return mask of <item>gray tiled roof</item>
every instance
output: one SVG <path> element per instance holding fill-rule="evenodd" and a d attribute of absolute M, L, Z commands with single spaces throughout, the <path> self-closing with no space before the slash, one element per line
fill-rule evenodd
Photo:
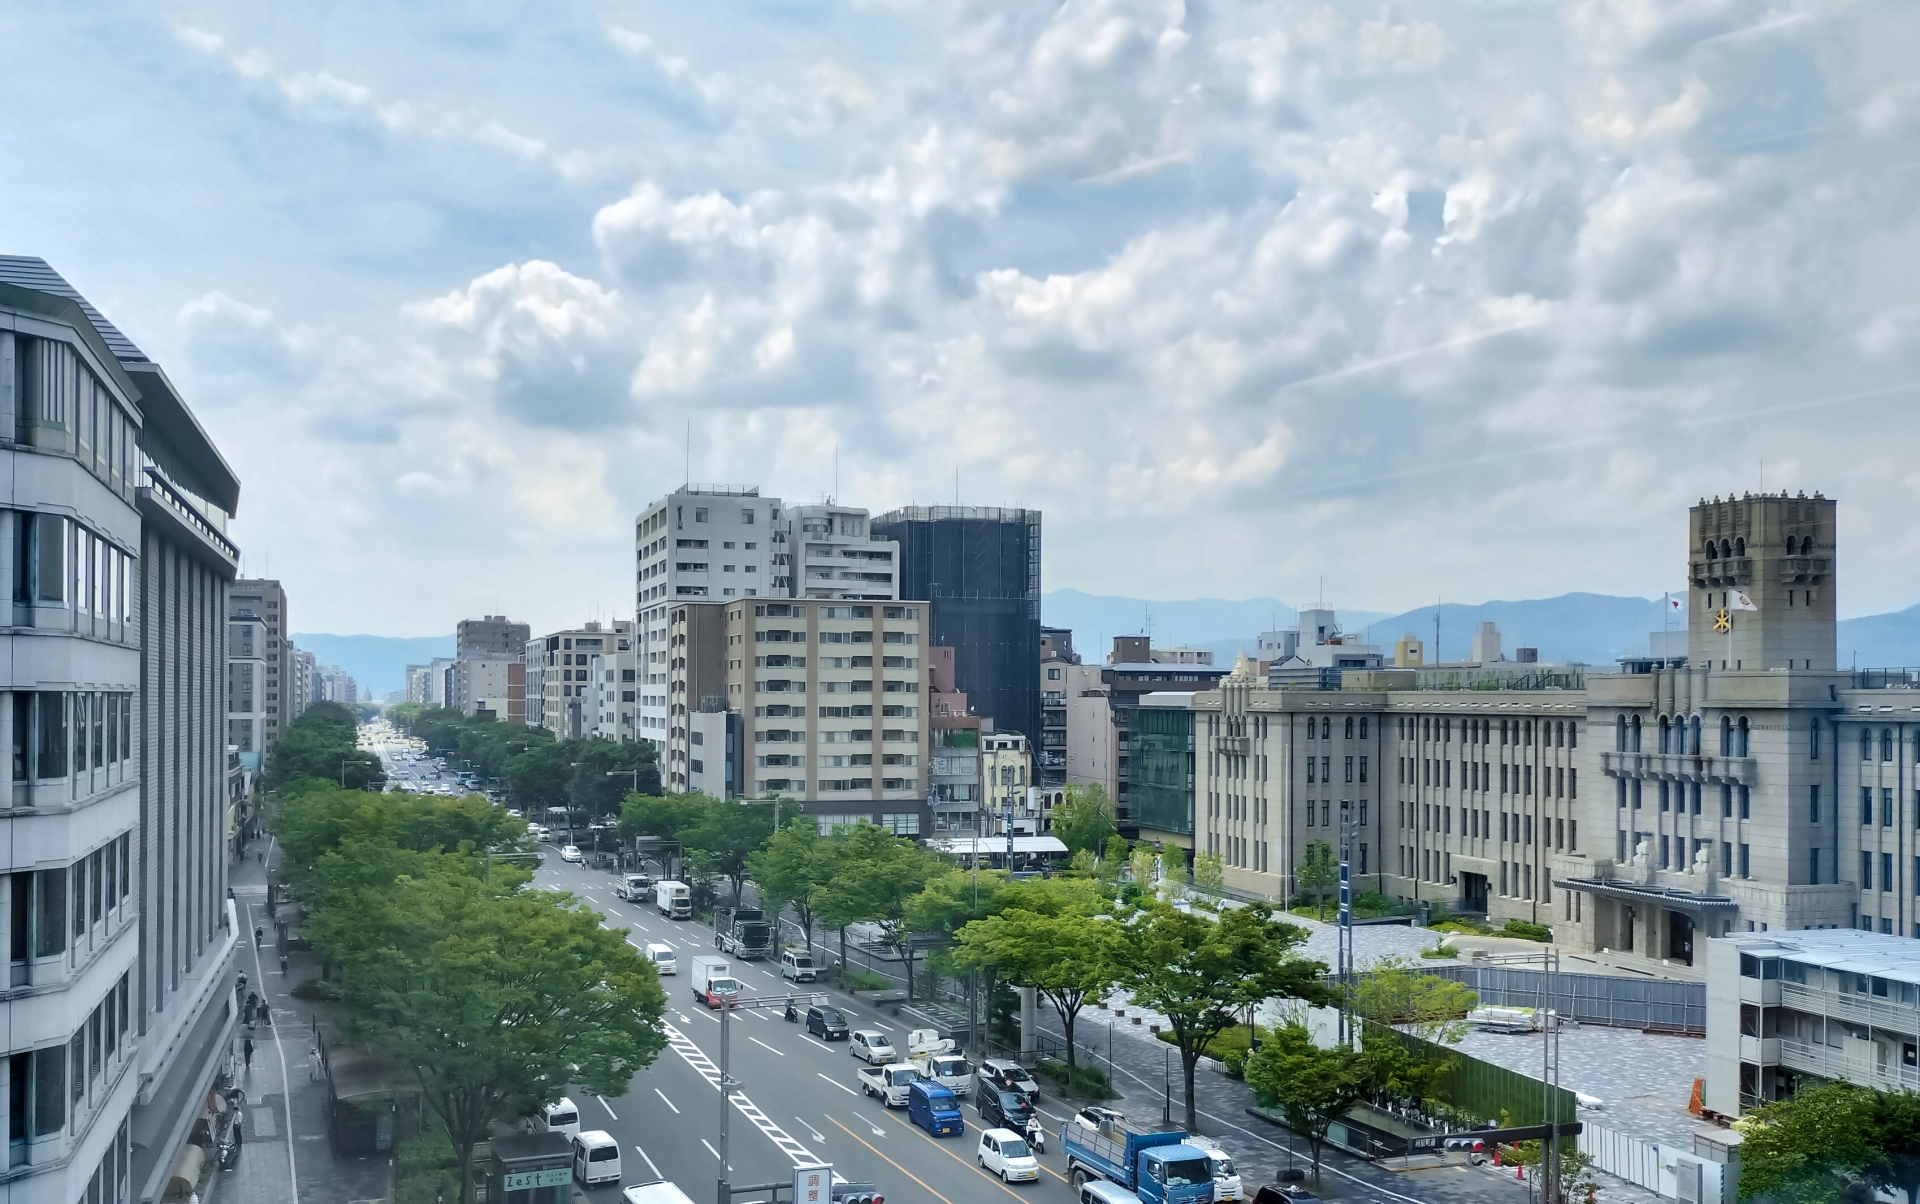
<path fill-rule="evenodd" d="M 105 343 L 118 359 L 125 363 L 150 363 L 147 356 L 107 319 L 84 297 L 42 259 L 37 257 L 0 255 L 0 283 L 5 283 L 70 299 L 80 307 Z"/>

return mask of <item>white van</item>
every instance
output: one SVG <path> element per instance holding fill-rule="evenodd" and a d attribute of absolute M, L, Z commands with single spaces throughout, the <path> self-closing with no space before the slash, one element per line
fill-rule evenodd
<path fill-rule="evenodd" d="M 553 1132 L 572 1137 L 581 1133 L 578 1108 L 569 1097 L 563 1097 L 535 1114 L 530 1121 L 530 1127 L 535 1132 Z"/>
<path fill-rule="evenodd" d="M 626 1187 L 620 1197 L 623 1204 L 696 1204 L 693 1200 L 674 1183 L 664 1180 L 657 1180 L 652 1182 Z"/>
<path fill-rule="evenodd" d="M 781 953 L 781 977 L 797 983 L 818 981 L 819 972 L 810 955 L 803 950 L 786 949 Z"/>
<path fill-rule="evenodd" d="M 621 1177 L 620 1149 L 616 1140 L 607 1131 L 595 1130 L 574 1134 L 571 1139 L 573 1150 L 573 1175 L 575 1180 L 589 1187 L 603 1183 L 618 1183 Z"/>
<path fill-rule="evenodd" d="M 649 943 L 644 947 L 643 956 L 654 965 L 658 975 L 663 976 L 677 975 L 677 956 L 672 947 L 661 943 Z"/>

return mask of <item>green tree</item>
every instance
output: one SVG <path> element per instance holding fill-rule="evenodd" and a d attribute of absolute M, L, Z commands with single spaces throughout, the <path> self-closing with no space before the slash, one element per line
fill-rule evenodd
<path fill-rule="evenodd" d="M 1597 1177 L 1593 1174 L 1591 1157 L 1579 1151 L 1574 1141 L 1563 1139 L 1557 1146 L 1559 1157 L 1559 1189 L 1556 1194 L 1559 1200 L 1565 1202 L 1585 1201 L 1600 1187 Z M 1543 1187 L 1539 1170 L 1547 1161 L 1545 1143 L 1538 1139 L 1500 1146 L 1503 1164 L 1519 1166 L 1528 1171 L 1527 1182 L 1530 1202 Z"/>
<path fill-rule="evenodd" d="M 1135 845 L 1129 855 L 1128 864 L 1131 879 L 1144 891 L 1154 890 L 1159 864 L 1159 856 L 1151 846 L 1143 842 Z"/>
<path fill-rule="evenodd" d="M 679 835 L 689 850 L 702 851 L 709 855 L 715 876 L 726 878 L 731 886 L 732 902 L 738 906 L 751 855 L 763 845 L 772 834 L 772 808 L 764 804 L 746 804 L 737 799 L 709 800 L 698 821 Z"/>
<path fill-rule="evenodd" d="M 913 956 L 906 917 L 908 901 L 920 893 L 941 864 L 935 857 L 913 842 L 893 835 L 889 831 L 864 822 L 834 836 L 835 854 L 832 875 L 815 895 L 815 906 L 824 923 L 840 931 L 842 966 L 845 953 L 845 927 L 856 922 L 873 922 L 881 931 L 883 943 L 900 951 L 906 963 L 909 997 L 913 995 Z"/>
<path fill-rule="evenodd" d="M 1739 1198 L 1771 1197 L 1780 1204 L 1821 1204 L 1839 1199 L 1838 1190 L 1849 1182 L 1871 1181 L 1876 1170 L 1884 1168 L 1880 1093 L 1842 1081 L 1801 1088 L 1791 1098 L 1761 1106 L 1738 1123 L 1742 1132 Z M 1905 1136 L 1909 1150 L 1914 1140 L 1910 1130 Z"/>
<path fill-rule="evenodd" d="M 768 910 L 776 917 L 784 910 L 791 909 L 802 927 L 810 956 L 813 949 L 812 938 L 815 925 L 814 896 L 831 864 L 831 859 L 823 848 L 816 821 L 802 814 L 794 817 L 747 858 L 748 869 Z"/>
<path fill-rule="evenodd" d="M 1398 1096 L 1424 1101 L 1430 1098 L 1441 1076 L 1451 1068 L 1455 1060 L 1443 1047 L 1457 1044 L 1466 1033 L 1465 1015 L 1478 1004 L 1478 993 L 1463 984 L 1441 976 L 1423 973 L 1415 965 L 1398 958 L 1386 958 L 1375 964 L 1351 989 L 1350 1002 L 1355 1013 L 1380 1028 L 1378 1040 L 1398 1044 L 1402 1056 L 1396 1061 L 1381 1060 L 1376 1065 L 1390 1072 L 1390 1079 L 1380 1086 Z"/>
<path fill-rule="evenodd" d="M 443 1123 L 459 1160 L 461 1201 L 470 1201 L 473 1150 L 493 1124 L 556 1099 L 568 1083 L 581 1083 L 599 1095 L 620 1095 L 636 1070 L 649 1063 L 665 1043 L 659 1027 L 665 999 L 654 972 L 619 932 L 601 927 L 598 915 L 565 897 L 537 891 L 492 893 L 470 878 L 437 873 L 424 878 L 403 877 L 385 894 L 386 906 L 358 926 L 357 938 L 326 950 L 342 967 L 343 1000 L 348 1032 L 414 1072 L 429 1110 Z"/>
<path fill-rule="evenodd" d="M 1319 1181 L 1322 1150 L 1329 1126 L 1369 1094 L 1382 1076 L 1377 1051 L 1344 1045 L 1323 1049 L 1315 1045 L 1306 1027 L 1288 1023 L 1262 1042 L 1245 1063 L 1245 1078 L 1263 1106 L 1279 1108 L 1289 1128 L 1308 1137 L 1315 1183 Z"/>
<path fill-rule="evenodd" d="M 1224 863 L 1221 855 L 1215 852 L 1205 852 L 1195 856 L 1193 877 L 1195 888 L 1203 893 L 1217 898 L 1223 893 L 1225 885 Z"/>
<path fill-rule="evenodd" d="M 1904 1191 L 1910 1204 L 1920 1200 L 1920 1095 L 1910 1091 L 1892 1092 L 1876 1092 L 1875 1116 L 1881 1157 L 1873 1170 L 1876 1185 L 1887 1191 Z"/>
<path fill-rule="evenodd" d="M 1090 911 L 1076 910 L 1048 914 L 1014 908 L 969 923 L 960 930 L 954 960 L 959 966 L 995 968 L 1000 978 L 1014 985 L 1031 988 L 1055 1008 L 1061 1022 L 1066 1046 L 1067 1084 L 1076 1082 L 1075 1021 L 1088 1000 L 1105 997 L 1121 975 L 1118 952 L 1124 929 L 1116 920 L 1091 918 Z"/>
<path fill-rule="evenodd" d="M 357 748 L 357 723 L 352 710 L 340 703 L 322 702 L 311 705 L 283 729 L 268 760 L 266 777 L 269 788 L 278 789 L 300 778 L 332 781 L 355 790 L 379 786 L 386 778 L 378 755 Z"/>
<path fill-rule="evenodd" d="M 665 841 L 685 841 L 687 833 L 706 823 L 709 810 L 716 801 L 703 793 L 665 795 L 628 794 L 621 808 L 620 829 L 624 838 L 650 836 Z"/>
<path fill-rule="evenodd" d="M 1208 1044 L 1253 1005 L 1277 995 L 1320 1002 L 1326 995 L 1318 980 L 1326 965 L 1298 957 L 1293 951 L 1307 939 L 1303 928 L 1276 920 L 1264 902 L 1226 909 L 1216 921 L 1156 903 L 1133 919 L 1121 944 L 1122 983 L 1130 988 L 1134 1002 L 1166 1016 L 1181 1058 L 1187 1129 L 1196 1127 L 1194 1079 L 1196 1061 Z"/>
<path fill-rule="evenodd" d="M 535 743 L 509 759 L 505 766 L 505 778 L 512 798 L 533 813 L 555 806 L 566 806 L 572 777 L 572 752 L 566 744 L 557 742 Z"/>
<path fill-rule="evenodd" d="M 660 778 L 654 746 L 649 740 L 614 741 L 597 737 L 575 745 L 574 773 L 568 789 L 572 807 L 590 817 L 620 814 L 624 799 L 631 793 L 656 796 L 660 790 Z"/>
<path fill-rule="evenodd" d="M 1096 855 L 1118 830 L 1113 801 L 1100 785 L 1068 784 L 1064 789 L 1064 800 L 1052 809 L 1051 832 L 1072 851 L 1084 850 Z"/>
<path fill-rule="evenodd" d="M 1307 843 L 1302 857 L 1295 867 L 1295 881 L 1300 890 L 1317 898 L 1319 919 L 1325 920 L 1325 902 L 1327 892 L 1337 886 L 1339 881 L 1339 868 L 1337 859 L 1330 845 L 1322 841 L 1314 840 Z"/>
<path fill-rule="evenodd" d="M 1098 876 L 1103 884 L 1116 887 L 1129 862 L 1129 841 L 1115 833 L 1106 840 L 1098 868 Z"/>

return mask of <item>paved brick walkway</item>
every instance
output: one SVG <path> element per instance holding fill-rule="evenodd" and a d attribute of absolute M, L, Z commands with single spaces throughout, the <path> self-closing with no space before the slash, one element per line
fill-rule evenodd
<path fill-rule="evenodd" d="M 313 1078 L 308 1065 L 315 1022 L 327 1026 L 326 1006 L 292 998 L 291 986 L 315 975 L 307 955 L 292 953 L 287 975 L 281 975 L 266 906 L 265 868 L 257 857 L 265 843 L 254 845 L 232 869 L 230 879 L 239 908 L 244 944 L 239 956 L 240 969 L 271 1008 L 272 1024 L 240 1029 L 233 1060 L 248 1099 L 239 1165 L 218 1175 L 211 1188 L 208 1204 L 364 1204 L 391 1199 L 391 1157 L 343 1158 L 331 1152 L 325 1128 L 326 1086 Z M 250 1070 L 242 1068 L 241 1039 L 250 1034 L 256 1044 Z M 267 928 L 267 946 L 254 949 L 250 935 L 255 925 Z"/>

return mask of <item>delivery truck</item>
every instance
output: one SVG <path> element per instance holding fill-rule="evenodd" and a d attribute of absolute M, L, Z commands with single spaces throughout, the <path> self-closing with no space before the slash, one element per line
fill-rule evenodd
<path fill-rule="evenodd" d="M 1069 1178 L 1076 1193 L 1090 1179 L 1107 1179 L 1135 1193 L 1143 1204 L 1211 1204 L 1215 1193 L 1215 1181 L 1208 1153 L 1187 1143 L 1183 1130 L 1153 1131 L 1117 1117 L 1096 1128 L 1075 1122 L 1062 1126 L 1062 1145 L 1067 1158 Z"/>

